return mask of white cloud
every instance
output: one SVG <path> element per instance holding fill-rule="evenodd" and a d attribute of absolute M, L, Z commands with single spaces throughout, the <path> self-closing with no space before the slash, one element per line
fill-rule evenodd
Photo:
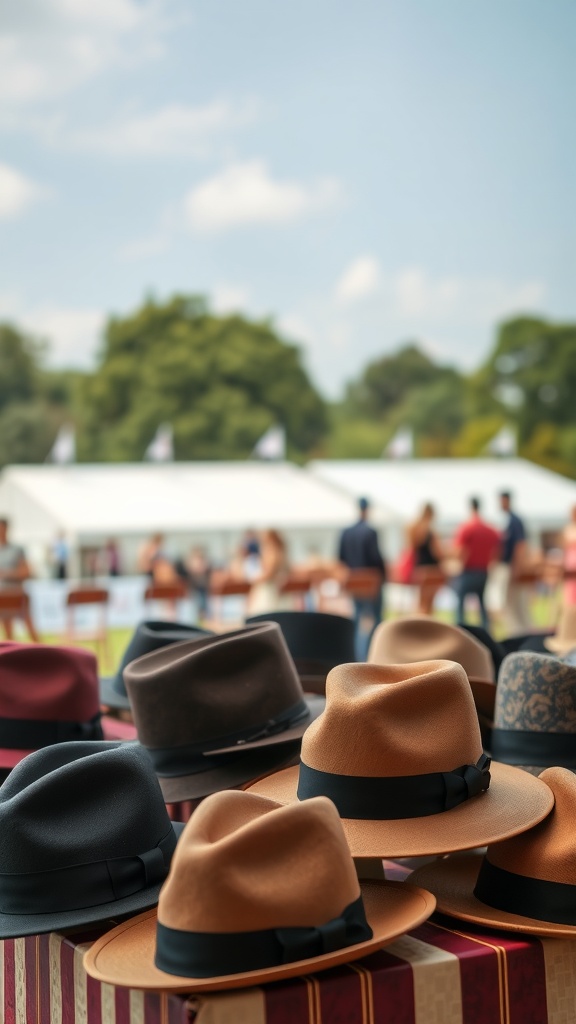
<path fill-rule="evenodd" d="M 330 207 L 337 201 L 340 195 L 340 185 L 333 179 L 323 179 L 308 185 L 295 181 L 273 179 L 265 162 L 257 159 L 242 163 L 235 163 L 191 189 L 185 199 L 185 214 L 189 227 L 201 231 L 215 231 L 255 224 L 285 224 Z"/>
<path fill-rule="evenodd" d="M 208 155 L 219 136 L 227 135 L 249 123 L 257 117 L 259 106 L 256 100 L 235 101 L 216 99 L 202 106 L 173 104 L 148 113 L 125 112 L 108 124 L 100 127 L 68 133 L 68 139 L 74 147 L 116 156 L 143 156 L 160 158 L 177 154 Z"/>
<path fill-rule="evenodd" d="M 360 256 L 351 263 L 343 273 L 336 285 L 336 298 L 343 303 L 353 302 L 370 294 L 377 290 L 379 284 L 380 272 L 378 261 L 373 256 Z"/>
<path fill-rule="evenodd" d="M 81 368 L 86 369 L 92 367 L 106 318 L 105 314 L 102 310 L 48 306 L 22 313 L 13 319 L 25 329 L 48 342 L 47 362 L 52 366 Z"/>
<path fill-rule="evenodd" d="M 392 304 L 394 314 L 400 318 L 418 324 L 422 322 L 446 323 L 491 324 L 497 319 L 521 311 L 537 308 L 546 297 L 546 285 L 540 281 L 530 281 L 519 284 L 511 284 L 499 279 L 466 277 L 455 275 L 435 279 L 422 268 L 412 267 L 403 270 L 387 280 L 388 298 Z"/>
<path fill-rule="evenodd" d="M 0 219 L 11 219 L 17 217 L 21 214 L 43 194 L 43 189 L 35 183 L 7 164 L 0 163 Z"/>
<path fill-rule="evenodd" d="M 222 315 L 243 311 L 246 309 L 250 298 L 250 294 L 248 289 L 242 286 L 222 283 L 214 286 L 211 291 L 211 305 L 215 312 Z"/>
<path fill-rule="evenodd" d="M 152 59 L 163 53 L 163 37 L 169 22 L 167 0 L 45 0 L 27 0 L 4 6 L 0 39 L 0 94 L 5 105 L 9 103 L 20 105 L 64 94 L 114 65 L 130 66 L 142 60 Z"/>

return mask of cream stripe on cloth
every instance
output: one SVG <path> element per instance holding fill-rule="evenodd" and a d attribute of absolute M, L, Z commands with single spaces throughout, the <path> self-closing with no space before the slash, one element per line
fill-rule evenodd
<path fill-rule="evenodd" d="M 15 985 L 15 1020 L 16 1024 L 27 1024 L 26 999 L 26 975 L 25 952 L 25 938 L 18 938 L 14 940 Z"/>
<path fill-rule="evenodd" d="M 189 1000 L 189 1005 L 196 1010 L 195 1024 L 266 1024 L 266 1015 L 265 996 L 262 989 L 254 988 L 241 991 L 223 993 Z"/>
<path fill-rule="evenodd" d="M 77 945 L 74 949 L 73 967 L 74 979 L 75 1024 L 87 1024 L 88 1020 L 87 991 L 87 976 L 83 966 L 83 957 L 84 953 L 90 946 L 90 944 Z"/>
<path fill-rule="evenodd" d="M 548 1024 L 574 1024 L 576 1013 L 575 1003 L 576 979 L 576 941 L 561 939 L 548 938 L 541 940 L 544 958 L 546 981 L 546 996 L 547 1002 Z"/>
<path fill-rule="evenodd" d="M 463 1012 L 459 958 L 455 955 L 411 936 L 405 936 L 385 947 L 387 952 L 408 962 L 412 968 L 414 990 L 415 1024 L 462 1024 Z"/>
<path fill-rule="evenodd" d="M 49 936 L 49 961 L 50 983 L 50 1024 L 62 1024 L 62 990 L 61 967 L 61 948 L 62 940 L 61 936 L 53 932 Z"/>

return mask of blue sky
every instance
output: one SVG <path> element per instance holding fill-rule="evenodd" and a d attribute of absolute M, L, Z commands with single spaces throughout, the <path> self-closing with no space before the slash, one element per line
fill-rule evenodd
<path fill-rule="evenodd" d="M 576 144 L 576 6 L 572 0 L 488 0 L 483 5 L 451 0 L 360 0 L 345 5 L 321 0 L 97 0 L 10 0 L 0 20 L 0 314 L 49 339 L 52 365 L 92 366 L 105 317 L 130 311 L 150 292 L 162 299 L 176 290 L 207 293 L 218 311 L 241 309 L 251 316 L 273 316 L 283 335 L 300 344 L 317 386 L 333 397 L 368 361 L 415 337 L 437 358 L 473 368 L 487 355 L 498 320 L 518 312 L 537 312 L 557 319 L 576 318 Z"/>

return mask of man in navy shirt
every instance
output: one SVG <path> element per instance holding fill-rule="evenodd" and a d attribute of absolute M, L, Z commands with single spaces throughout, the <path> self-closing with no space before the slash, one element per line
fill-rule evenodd
<path fill-rule="evenodd" d="M 526 549 L 526 535 L 524 525 L 520 517 L 511 509 L 511 492 L 501 492 L 499 497 L 502 510 L 507 513 L 508 517 L 501 541 L 501 560 L 505 582 L 505 611 L 509 626 L 513 632 L 522 633 L 530 630 L 531 624 L 528 603 L 528 596 L 526 587 L 516 581 L 525 561 Z"/>
<path fill-rule="evenodd" d="M 359 503 L 360 519 L 341 533 L 339 548 L 339 560 L 350 569 L 375 569 L 381 575 L 373 597 L 354 598 L 356 634 L 356 656 L 359 661 L 366 661 L 369 644 L 372 634 L 382 617 L 382 586 L 385 574 L 385 563 L 379 548 L 377 533 L 367 522 L 369 504 L 367 498 L 360 498 Z"/>

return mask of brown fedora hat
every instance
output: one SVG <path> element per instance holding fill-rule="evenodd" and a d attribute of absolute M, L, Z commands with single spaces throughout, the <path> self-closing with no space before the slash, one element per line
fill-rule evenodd
<path fill-rule="evenodd" d="M 273 623 L 266 623 L 218 635 L 166 646 L 132 662 L 123 671 L 140 743 L 148 750 L 167 802 L 176 802 L 202 797 L 221 789 L 245 784 L 294 761 L 298 754 L 302 733 L 324 708 L 324 698 L 304 695 L 298 675 L 279 626 Z"/>
<path fill-rule="evenodd" d="M 484 926 L 545 936 L 576 939 L 576 847 L 574 843 L 574 821 L 576 817 L 576 776 L 566 768 L 554 767 L 545 770 L 539 778 L 549 786 L 555 798 L 554 808 L 548 817 L 532 829 L 514 838 L 489 846 L 485 857 L 478 853 L 450 858 L 423 867 L 412 876 L 416 884 L 429 886 L 438 898 L 438 908 L 443 912 Z"/>
<path fill-rule="evenodd" d="M 561 766 L 576 771 L 576 667 L 550 655 L 522 650 L 506 656 L 502 664 L 498 680 L 494 724 L 491 742 L 491 751 L 494 758 L 505 763 L 517 765 L 537 775 L 547 767 Z"/>
<path fill-rule="evenodd" d="M 95 942 L 84 958 L 86 972 L 100 981 L 132 988 L 190 992 L 243 987 L 326 969 L 365 956 L 425 921 L 435 908 L 433 896 L 406 883 L 381 882 L 359 883 L 336 810 L 328 799 L 319 798 L 286 808 L 254 794 L 228 791 L 211 796 L 195 810 L 178 844 L 168 878 L 160 894 L 158 910 L 123 923 Z"/>
<path fill-rule="evenodd" d="M 508 765 L 492 764 L 483 752 L 476 711 L 464 668 L 447 660 L 400 665 L 349 664 L 337 667 L 328 675 L 326 709 L 303 736 L 300 768 L 289 768 L 257 783 L 249 789 L 285 804 L 325 794 L 337 805 L 353 857 L 390 857 L 431 855 L 472 848 L 514 835 L 537 823 L 549 813 L 553 800 L 550 790 L 538 780 Z"/>
<path fill-rule="evenodd" d="M 400 664 L 421 661 L 444 660 L 455 661 L 465 669 L 478 711 L 488 725 L 493 717 L 496 690 L 494 665 L 489 649 L 472 635 L 459 627 L 425 616 L 415 616 L 386 621 L 380 624 L 373 635 L 368 655 L 368 661 L 377 664 Z"/>
<path fill-rule="evenodd" d="M 565 654 L 572 650 L 576 645 L 576 605 L 564 605 L 561 614 L 556 633 L 552 636 L 548 636 L 543 639 L 543 643 L 546 649 L 557 654 Z"/>

